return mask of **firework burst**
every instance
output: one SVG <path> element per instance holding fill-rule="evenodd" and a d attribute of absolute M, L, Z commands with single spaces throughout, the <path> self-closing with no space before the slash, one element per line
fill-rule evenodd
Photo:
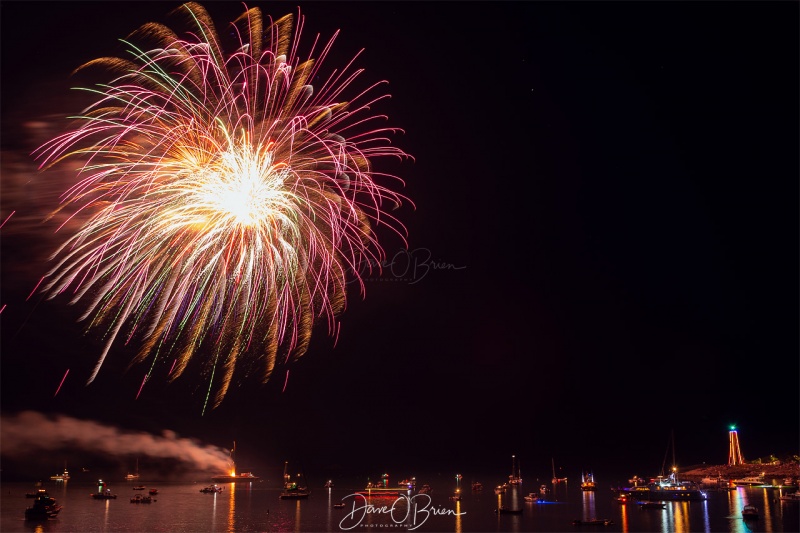
<path fill-rule="evenodd" d="M 301 60 L 298 45 L 304 18 L 287 15 L 277 20 L 263 19 L 259 9 L 248 9 L 220 33 L 204 7 L 189 2 L 175 11 L 194 29 L 181 38 L 167 26 L 149 22 L 126 39 L 130 58 L 99 58 L 82 65 L 77 71 L 98 68 L 113 73 L 112 80 L 93 89 L 97 101 L 80 115 L 75 128 L 43 145 L 37 154 L 44 169 L 69 158 L 81 162 L 75 184 L 64 193 L 61 204 L 80 225 L 53 256 L 55 263 L 41 286 L 50 298 L 71 291 L 71 303 L 84 302 L 86 310 L 81 319 L 104 334 L 106 345 L 88 381 L 94 380 L 115 340 L 142 341 L 135 362 L 150 364 L 146 379 L 160 368 L 171 380 L 181 375 L 194 355 L 202 354 L 211 407 L 218 406 L 229 389 L 237 365 L 266 382 L 277 366 L 299 358 L 307 350 L 315 323 L 324 322 L 333 336 L 345 305 L 347 284 L 354 279 L 363 291 L 358 264 L 379 265 L 384 257 L 373 227 L 384 224 L 403 238 L 405 227 L 388 212 L 409 201 L 386 184 L 401 183 L 397 177 L 375 171 L 372 162 L 377 158 L 410 156 L 389 142 L 396 129 L 383 126 L 385 117 L 373 114 L 371 106 L 386 96 L 375 83 L 345 99 L 361 72 L 350 64 L 323 77 L 320 68 L 336 36 Z M 133 42 L 152 42 L 148 52 Z"/>

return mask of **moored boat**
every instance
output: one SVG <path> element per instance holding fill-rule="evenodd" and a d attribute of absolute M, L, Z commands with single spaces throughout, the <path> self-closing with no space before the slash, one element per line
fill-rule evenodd
<path fill-rule="evenodd" d="M 398 487 L 399 487 L 410 490 L 415 490 L 416 488 L 416 480 L 415 476 L 410 478 L 406 478 L 398 482 Z"/>
<path fill-rule="evenodd" d="M 66 467 L 66 465 L 62 473 L 56 475 L 50 476 L 50 480 L 60 482 L 68 481 L 70 479 L 70 475 Z"/>
<path fill-rule="evenodd" d="M 389 475 L 385 472 L 381 478 L 381 482 L 377 483 L 368 482 L 364 489 L 355 493 L 368 498 L 371 497 L 387 497 L 396 498 L 403 494 L 408 494 L 411 489 L 406 488 L 392 487 L 389 484 Z M 419 491 L 420 494 L 424 494 L 430 492 L 430 486 L 425 483 Z"/>
<path fill-rule="evenodd" d="M 521 473 L 519 463 L 517 460 L 515 455 L 512 455 L 512 470 L 509 476 L 509 484 L 513 485 L 517 485 L 522 483 Z"/>
<path fill-rule="evenodd" d="M 741 512 L 742 519 L 759 519 L 759 511 L 757 507 L 753 505 L 744 505 Z"/>
<path fill-rule="evenodd" d="M 582 491 L 596 491 L 596 484 L 594 480 L 593 474 L 590 472 L 584 472 L 582 476 L 582 481 L 580 487 Z"/>
<path fill-rule="evenodd" d="M 111 491 L 102 480 L 98 480 L 98 487 L 97 492 L 90 494 L 93 499 L 105 500 L 110 499 L 116 499 L 117 495 L 112 493 Z"/>
<path fill-rule="evenodd" d="M 143 496 L 142 494 L 138 494 L 133 497 L 130 498 L 130 502 L 133 503 L 151 503 L 155 500 L 150 496 Z"/>
<path fill-rule="evenodd" d="M 537 494 L 535 493 L 529 493 L 528 495 L 524 496 L 524 500 L 527 502 L 537 502 L 539 498 Z"/>
<path fill-rule="evenodd" d="M 288 461 L 286 461 L 284 467 L 284 482 L 283 489 L 278 497 L 281 499 L 307 499 L 310 495 L 310 491 L 307 486 L 301 486 L 297 481 L 293 481 L 288 473 Z"/>
<path fill-rule="evenodd" d="M 677 475 L 674 471 L 669 477 L 665 478 L 661 476 L 644 485 L 637 484 L 632 487 L 617 489 L 620 496 L 625 495 L 639 501 L 703 501 L 707 500 L 707 496 L 706 492 L 702 490 L 693 482 L 678 480 Z"/>
<path fill-rule="evenodd" d="M 45 489 L 39 489 L 31 506 L 25 509 L 25 520 L 47 520 L 52 518 L 56 518 L 62 507 L 54 498 L 50 497 Z"/>
<path fill-rule="evenodd" d="M 666 509 L 666 503 L 662 501 L 646 501 L 644 502 L 640 502 L 639 505 L 641 509 Z"/>
<path fill-rule="evenodd" d="M 223 487 L 217 486 L 219 485 L 214 484 L 214 485 L 207 486 L 199 490 L 199 492 L 204 493 L 219 493 L 223 492 Z"/>
<path fill-rule="evenodd" d="M 742 486 L 760 486 L 766 484 L 765 476 L 763 474 L 756 476 L 746 476 L 742 478 L 732 479 L 731 482 L 733 485 Z"/>
<path fill-rule="evenodd" d="M 625 494 L 639 501 L 707 501 L 707 495 L 696 482 L 688 481 L 683 481 L 679 479 L 677 466 L 673 466 L 669 476 L 664 477 L 662 464 L 662 475 L 647 481 L 635 475 L 630 481 L 633 486 L 616 490 L 621 495 Z M 671 447 L 673 454 L 673 465 L 675 464 L 674 439 L 673 435 Z"/>
<path fill-rule="evenodd" d="M 139 479 L 139 476 L 138 459 L 137 457 L 136 464 L 136 468 L 134 473 L 127 473 L 125 477 L 126 481 L 135 481 Z"/>
<path fill-rule="evenodd" d="M 228 474 L 224 474 L 213 476 L 210 480 L 216 483 L 226 483 L 247 482 L 251 482 L 260 480 L 260 477 L 255 475 L 251 472 L 243 472 L 237 473 L 236 468 L 235 454 L 236 452 L 236 444 L 235 441 L 230 453 L 231 470 Z"/>

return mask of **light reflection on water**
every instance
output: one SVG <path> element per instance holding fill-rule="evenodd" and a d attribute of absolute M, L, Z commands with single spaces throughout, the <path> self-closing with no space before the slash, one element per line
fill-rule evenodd
<path fill-rule="evenodd" d="M 609 518 L 615 523 L 605 531 L 677 533 L 706 532 L 748 533 L 752 531 L 779 532 L 800 531 L 800 501 L 780 501 L 781 492 L 776 489 L 744 488 L 728 492 L 710 492 L 707 502 L 671 502 L 662 510 L 641 510 L 635 503 L 617 504 L 610 491 L 583 492 L 577 487 L 555 487 L 537 503 L 524 502 L 523 495 L 538 491 L 539 483 L 531 486 L 510 486 L 504 494 L 495 494 L 491 489 L 481 492 L 465 491 L 461 501 L 451 501 L 452 485 L 443 481 L 440 487 L 433 482 L 428 515 L 414 510 L 414 505 L 422 506 L 428 500 L 413 500 L 410 508 L 406 499 L 377 498 L 369 502 L 378 507 L 395 505 L 395 520 L 385 513 L 365 514 L 361 523 L 348 531 L 363 533 L 370 531 L 411 531 L 415 524 L 419 526 L 415 531 L 430 532 L 538 531 L 543 532 L 575 531 L 573 519 Z M 45 483 L 45 488 L 65 506 L 58 519 L 46 522 L 25 522 L 24 510 L 30 503 L 25 497 L 32 484 L 3 483 L 0 504 L 0 531 L 7 533 L 60 533 L 69 531 L 114 533 L 123 531 L 136 533 L 165 532 L 173 533 L 271 531 L 290 532 L 343 531 L 343 519 L 353 511 L 354 489 L 338 484 L 334 489 L 320 488 L 313 491 L 309 500 L 279 500 L 280 488 L 258 483 L 251 486 L 226 484 L 221 494 L 203 494 L 198 490 L 206 485 L 195 483 L 147 484 L 160 490 L 156 503 L 130 505 L 131 486 L 121 481 L 112 487 L 118 499 L 97 501 L 88 496 L 96 487 L 71 481 L 63 484 Z M 762 513 L 757 522 L 746 524 L 741 517 L 741 508 L 747 504 L 756 505 Z M 524 509 L 521 514 L 498 514 L 493 511 L 500 506 Z M 347 503 L 345 509 L 333 509 L 333 503 Z"/>

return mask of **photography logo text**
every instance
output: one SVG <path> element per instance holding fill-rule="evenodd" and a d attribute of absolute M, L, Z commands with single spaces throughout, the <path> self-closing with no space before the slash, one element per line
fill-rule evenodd
<path fill-rule="evenodd" d="M 352 530 L 356 527 L 382 529 L 380 530 L 392 529 L 413 531 L 420 527 L 433 516 L 458 516 L 466 514 L 466 512 L 456 512 L 456 510 L 433 506 L 429 494 L 417 494 L 413 496 L 401 495 L 393 502 L 380 505 L 369 503 L 363 494 L 351 494 L 343 498 L 347 513 L 338 526 L 344 531 Z"/>
<path fill-rule="evenodd" d="M 467 267 L 434 258 L 432 251 L 424 247 L 408 250 L 401 250 L 381 261 L 363 261 L 356 266 L 360 279 L 366 282 L 371 281 L 388 281 L 408 283 L 412 285 L 418 283 L 435 272 L 440 271 L 452 271 L 463 270 Z"/>

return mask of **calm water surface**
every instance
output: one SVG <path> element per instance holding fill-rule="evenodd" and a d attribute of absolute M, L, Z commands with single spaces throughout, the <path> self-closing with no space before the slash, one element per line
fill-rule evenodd
<path fill-rule="evenodd" d="M 207 532 L 331 532 L 351 531 L 359 533 L 375 531 L 464 532 L 518 531 L 545 532 L 575 531 L 676 532 L 800 532 L 800 501 L 780 501 L 780 489 L 741 488 L 731 492 L 710 492 L 707 502 L 668 502 L 666 510 L 641 510 L 637 505 L 616 503 L 609 489 L 583 493 L 577 486 L 559 486 L 541 502 L 531 503 L 522 500 L 526 493 L 538 491 L 539 485 L 521 487 L 498 497 L 489 485 L 480 493 L 471 492 L 467 483 L 460 503 L 449 499 L 456 485 L 439 477 L 439 485 L 432 481 L 430 498 L 411 495 L 412 500 L 391 498 L 373 499 L 371 508 L 365 508 L 364 501 L 351 495 L 362 487 L 352 483 L 339 483 L 332 489 L 314 488 L 309 499 L 300 501 L 279 500 L 279 488 L 266 483 L 225 484 L 223 493 L 209 494 L 199 492 L 207 483 L 140 483 L 160 491 L 152 504 L 131 504 L 130 497 L 144 492 L 131 490 L 136 483 L 120 482 L 108 486 L 118 497 L 113 500 L 96 500 L 90 497 L 97 485 L 83 482 L 45 482 L 43 487 L 64 506 L 57 519 L 46 521 L 25 521 L 24 510 L 33 501 L 24 496 L 35 489 L 32 483 L 3 483 L 0 504 L 0 526 L 5 533 L 28 532 L 56 533 L 125 532 L 139 533 L 160 532 L 180 533 Z M 761 509 L 761 518 L 745 523 L 740 517 L 741 507 L 749 503 Z M 573 519 L 608 518 L 614 523 L 607 526 L 573 526 Z M 498 515 L 493 511 L 499 504 L 512 508 L 523 508 L 522 514 Z M 343 509 L 332 508 L 334 503 L 346 503 Z"/>

